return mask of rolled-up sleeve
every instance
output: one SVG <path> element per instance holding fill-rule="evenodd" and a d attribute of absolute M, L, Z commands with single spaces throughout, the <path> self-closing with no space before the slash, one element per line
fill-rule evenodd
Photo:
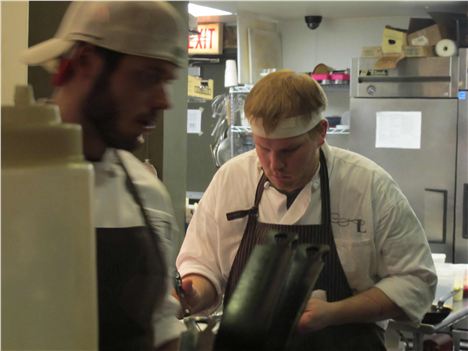
<path fill-rule="evenodd" d="M 181 248 L 176 261 L 176 265 L 181 275 L 198 274 L 207 278 L 213 285 L 217 292 L 219 301 L 224 291 L 237 250 L 242 239 L 243 234 L 247 221 L 247 217 L 231 221 L 227 220 L 226 213 L 250 208 L 253 202 L 258 174 L 256 170 L 255 154 L 246 153 L 237 157 L 232 164 L 228 162 L 219 169 L 211 181 L 197 207 L 191 220 Z"/>
<path fill-rule="evenodd" d="M 380 289 L 396 304 L 404 311 L 411 322 L 419 322 L 428 310 L 433 300 L 437 283 L 437 278 L 428 243 L 423 229 L 420 223 L 404 195 L 397 188 L 389 189 L 391 200 L 386 204 L 392 204 L 385 209 L 377 220 L 376 232 L 380 234 L 376 238 L 378 253 L 378 275 L 383 278 L 375 285 Z M 392 201 L 393 196 L 398 201 Z"/>
<path fill-rule="evenodd" d="M 181 275 L 184 276 L 188 274 L 199 274 L 209 279 L 214 286 L 219 296 L 222 294 L 222 276 L 219 261 L 225 258 L 219 256 L 219 244 L 218 224 L 214 217 L 213 210 L 216 206 L 216 182 L 214 181 L 210 185 L 204 194 L 192 218 L 176 261 L 176 265 Z"/>

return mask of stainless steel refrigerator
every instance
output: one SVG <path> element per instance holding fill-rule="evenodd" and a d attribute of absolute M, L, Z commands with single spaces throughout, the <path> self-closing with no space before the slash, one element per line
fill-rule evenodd
<path fill-rule="evenodd" d="M 367 58 L 353 59 L 351 85 L 349 149 L 365 155 L 385 168 L 397 182 L 408 199 L 424 227 L 433 252 L 446 253 L 448 262 L 468 263 L 468 118 L 467 49 L 460 49 L 459 56 L 443 57 L 407 58 L 399 62 L 396 68 L 381 70 L 374 70 L 375 59 Z"/>

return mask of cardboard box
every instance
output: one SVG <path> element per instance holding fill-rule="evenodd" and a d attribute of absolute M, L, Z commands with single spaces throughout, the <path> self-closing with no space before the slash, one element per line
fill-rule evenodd
<path fill-rule="evenodd" d="M 408 27 L 408 35 L 410 34 L 426 28 L 435 24 L 437 23 L 432 19 L 430 18 L 410 18 L 409 24 Z"/>
<path fill-rule="evenodd" d="M 408 32 L 408 45 L 415 46 L 430 46 L 435 45 L 442 39 L 450 39 L 456 42 L 459 37 L 457 31 L 457 21 L 462 20 L 466 20 L 467 16 L 459 13 L 433 12 L 428 12 L 431 18 L 411 18 L 409 23 Z"/>
<path fill-rule="evenodd" d="M 462 20 L 467 20 L 467 14 L 459 13 L 437 12 L 428 12 L 428 13 L 437 25 L 439 29 L 442 39 L 450 39 L 457 42 L 458 38 L 457 34 L 457 21 Z"/>
<path fill-rule="evenodd" d="M 387 25 L 385 26 L 382 38 L 382 52 L 384 55 L 391 54 L 398 54 L 403 52 L 403 47 L 406 46 L 407 37 L 406 34 L 406 30 L 395 28 Z"/>
<path fill-rule="evenodd" d="M 408 45 L 413 46 L 432 46 L 436 45 L 438 41 L 442 40 L 442 36 L 439 27 L 436 23 L 425 28 L 408 34 L 407 41 L 408 41 Z"/>
<path fill-rule="evenodd" d="M 371 58 L 380 57 L 383 55 L 382 50 L 383 49 L 379 46 L 373 46 L 371 47 L 363 47 L 361 50 L 361 57 L 366 57 Z"/>
<path fill-rule="evenodd" d="M 188 78 L 188 96 L 202 98 L 202 99 L 211 100 L 213 99 L 214 89 L 214 84 L 212 79 L 207 80 L 203 80 L 202 78 L 189 75 Z"/>
<path fill-rule="evenodd" d="M 404 53 L 405 57 L 425 57 L 434 56 L 434 46 L 406 46 L 404 49 Z"/>
<path fill-rule="evenodd" d="M 385 69 L 391 69 L 396 68 L 398 62 L 405 58 L 403 51 L 402 53 L 387 54 L 378 59 L 374 65 L 374 69 L 380 70 Z"/>

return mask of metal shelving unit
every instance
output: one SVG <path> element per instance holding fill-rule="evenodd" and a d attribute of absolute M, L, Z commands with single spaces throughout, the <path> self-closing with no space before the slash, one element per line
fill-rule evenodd
<path fill-rule="evenodd" d="M 250 150 L 254 148 L 254 146 L 251 129 L 244 115 L 243 109 L 245 98 L 251 90 L 252 85 L 241 85 L 237 86 L 231 87 L 225 101 L 226 105 L 227 121 L 229 125 L 229 136 L 230 148 L 229 159 L 242 153 Z M 331 83 L 321 85 L 325 91 L 331 91 L 338 90 L 343 91 L 349 89 L 349 84 L 341 83 L 337 84 Z M 328 134 L 341 135 L 349 134 L 349 127 L 343 126 L 339 126 L 335 128 L 329 128 Z"/>
<path fill-rule="evenodd" d="M 344 126 L 343 124 L 343 126 L 331 128 L 328 129 L 327 134 L 342 135 L 340 134 L 344 135 L 349 134 L 350 131 L 349 126 Z"/>
<path fill-rule="evenodd" d="M 321 84 L 322 88 L 325 90 L 345 90 L 349 89 L 350 86 L 349 83 L 340 83 L 332 84 L 334 83 L 330 83 L 328 84 Z"/>
<path fill-rule="evenodd" d="M 244 104 L 245 98 L 251 90 L 252 85 L 240 85 L 229 88 L 228 102 L 229 106 L 225 109 L 230 112 L 228 116 L 227 115 L 229 125 L 231 158 L 237 155 L 250 150 L 254 148 L 254 144 L 250 127 L 244 114 Z"/>

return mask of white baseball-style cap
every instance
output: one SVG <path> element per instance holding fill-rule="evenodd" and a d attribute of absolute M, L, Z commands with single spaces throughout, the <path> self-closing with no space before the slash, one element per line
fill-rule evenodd
<path fill-rule="evenodd" d="M 184 41 L 187 32 L 180 16 L 174 8 L 169 3 L 161 1 L 106 1 L 102 2 L 86 1 L 75 1 L 70 4 L 54 37 L 27 49 L 21 57 L 22 61 L 30 65 L 42 65 L 48 69 L 53 70 L 51 63 L 71 49 L 77 41 L 85 42 L 121 53 L 165 60 L 181 66 L 186 52 Z"/>

